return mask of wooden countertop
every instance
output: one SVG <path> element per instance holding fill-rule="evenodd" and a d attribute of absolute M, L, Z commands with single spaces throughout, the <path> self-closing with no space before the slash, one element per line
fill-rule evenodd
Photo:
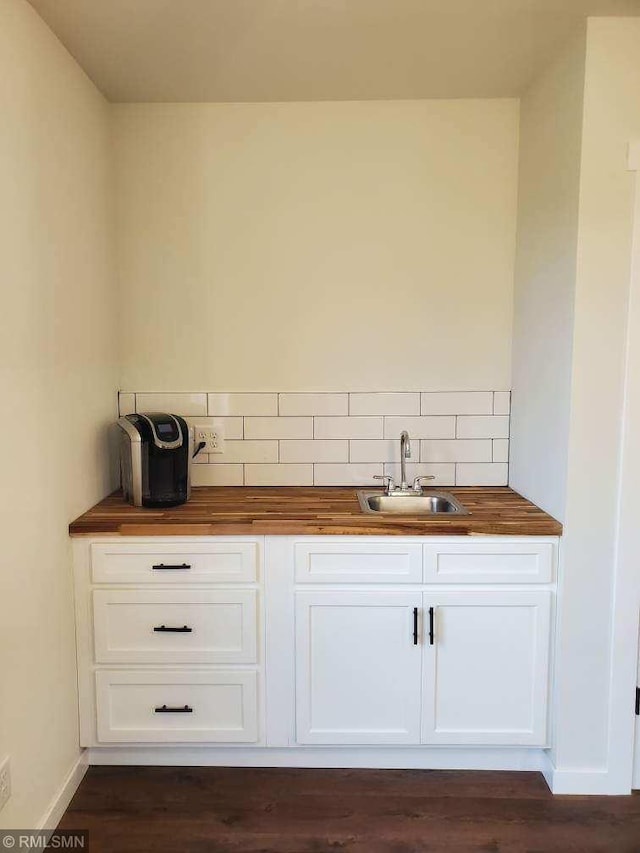
<path fill-rule="evenodd" d="M 447 489 L 470 511 L 470 515 L 406 516 L 402 517 L 365 514 L 360 509 L 354 487 L 201 487 L 192 489 L 192 496 L 188 503 L 178 507 L 161 510 L 133 507 L 124 502 L 119 492 L 110 495 L 71 524 L 69 528 L 71 536 L 119 535 L 123 536 L 208 535 L 292 535 L 299 534 L 428 536 L 433 535 L 560 535 L 563 531 L 560 523 L 508 487 L 452 487 Z"/>

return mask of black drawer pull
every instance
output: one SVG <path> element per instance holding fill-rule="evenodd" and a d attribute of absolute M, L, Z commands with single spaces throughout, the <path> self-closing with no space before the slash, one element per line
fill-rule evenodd
<path fill-rule="evenodd" d="M 413 644 L 418 646 L 418 608 L 414 606 L 413 611 Z"/>
<path fill-rule="evenodd" d="M 181 627 L 175 627 L 160 625 L 153 628 L 154 632 L 186 633 L 190 633 L 194 630 L 192 628 L 185 625 Z"/>
<path fill-rule="evenodd" d="M 434 607 L 429 607 L 429 641 L 430 645 L 434 645 Z"/>
<path fill-rule="evenodd" d="M 165 705 L 160 706 L 154 709 L 156 713 L 193 713 L 193 708 L 187 705 L 182 706 L 178 707 L 173 707 Z"/>
<path fill-rule="evenodd" d="M 191 565 L 186 563 L 178 564 L 166 564 L 160 563 L 152 566 L 152 570 L 187 570 L 191 569 Z"/>

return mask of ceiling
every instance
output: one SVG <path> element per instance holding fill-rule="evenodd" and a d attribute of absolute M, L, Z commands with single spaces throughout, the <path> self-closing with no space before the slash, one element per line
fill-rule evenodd
<path fill-rule="evenodd" d="M 516 96 L 525 88 L 537 69 L 588 15 L 640 15 L 640 0 L 29 0 L 108 99 L 117 102 L 273 101 L 482 97 Z"/>

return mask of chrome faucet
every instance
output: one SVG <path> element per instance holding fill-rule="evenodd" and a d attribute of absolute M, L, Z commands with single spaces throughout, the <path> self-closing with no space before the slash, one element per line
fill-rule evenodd
<path fill-rule="evenodd" d="M 434 475 L 428 475 L 418 476 L 414 478 L 413 485 L 409 486 L 406 479 L 406 459 L 411 457 L 411 446 L 409 434 L 406 430 L 402 430 L 400 437 L 400 484 L 396 486 L 394 479 L 391 475 L 374 475 L 374 479 L 381 479 L 385 484 L 385 493 L 390 496 L 414 496 L 422 494 L 421 481 L 435 479 Z"/>
<path fill-rule="evenodd" d="M 407 431 L 403 430 L 400 436 L 400 467 L 401 477 L 400 490 L 404 491 L 409 488 L 406 479 L 406 459 L 411 458 L 411 447 L 409 435 Z"/>

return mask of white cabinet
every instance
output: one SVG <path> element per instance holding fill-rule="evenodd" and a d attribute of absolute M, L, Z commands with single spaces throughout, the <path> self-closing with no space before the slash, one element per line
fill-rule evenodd
<path fill-rule="evenodd" d="M 433 619 L 433 643 L 426 632 L 424 645 L 422 739 L 426 743 L 457 745 L 546 745 L 547 696 L 551 594 L 547 591 L 457 591 L 425 593 L 423 610 L 427 624 Z"/>
<path fill-rule="evenodd" d="M 420 693 L 421 651 L 417 636 L 414 645 L 414 613 L 417 619 L 421 596 L 414 592 L 304 592 L 296 593 L 296 741 L 305 744 L 417 744 L 420 740 Z"/>

